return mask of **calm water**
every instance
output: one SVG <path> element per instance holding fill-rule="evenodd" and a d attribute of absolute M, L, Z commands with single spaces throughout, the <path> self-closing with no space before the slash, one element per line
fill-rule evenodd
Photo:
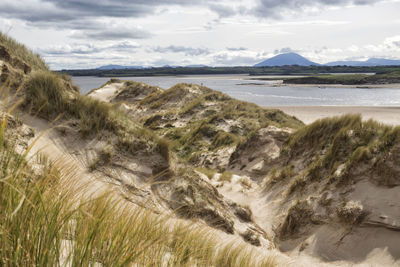
<path fill-rule="evenodd" d="M 341 105 L 368 106 L 400 106 L 400 88 L 380 88 L 376 89 L 317 87 L 305 87 L 276 86 L 276 81 L 248 80 L 249 76 L 243 75 L 226 75 L 222 76 L 212 75 L 199 75 L 195 76 L 178 76 L 156 77 L 124 77 L 123 80 L 131 80 L 143 82 L 166 89 L 178 83 L 192 83 L 201 84 L 208 87 L 225 93 L 235 98 L 246 101 L 255 103 L 262 106 L 318 106 Z M 74 83 L 81 87 L 81 94 L 85 94 L 94 88 L 97 88 L 109 80 L 109 78 L 95 77 L 72 77 Z"/>

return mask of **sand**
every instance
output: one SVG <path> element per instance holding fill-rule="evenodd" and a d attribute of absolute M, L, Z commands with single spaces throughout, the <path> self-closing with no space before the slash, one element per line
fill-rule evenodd
<path fill-rule="evenodd" d="M 281 110 L 290 115 L 295 116 L 302 121 L 307 124 L 311 123 L 316 120 L 327 117 L 338 116 L 345 114 L 361 114 L 364 120 L 373 119 L 382 123 L 393 125 L 400 125 L 400 107 L 395 107 L 353 106 L 281 106 L 279 107 L 265 107 L 268 108 L 276 108 Z"/>
<path fill-rule="evenodd" d="M 100 101 L 109 102 L 112 97 L 123 87 L 124 83 L 122 82 L 120 83 L 116 83 L 108 84 L 103 87 L 96 89 L 88 93 L 88 96 L 100 100 Z"/>

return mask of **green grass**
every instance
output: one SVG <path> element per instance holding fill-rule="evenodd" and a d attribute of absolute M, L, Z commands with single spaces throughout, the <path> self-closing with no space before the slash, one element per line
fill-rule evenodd
<path fill-rule="evenodd" d="M 29 161 L 36 157 L 26 157 L 31 147 L 19 154 L 15 153 L 17 135 L 6 128 L 9 116 L 2 116 L 0 122 L 0 266 L 93 266 L 97 264 L 106 266 L 276 266 L 272 257 L 258 258 L 255 250 L 247 245 L 238 245 L 222 243 L 215 236 L 215 231 L 200 224 L 180 223 L 170 218 L 124 202 L 117 201 L 113 193 L 97 194 L 88 199 L 83 189 L 74 182 L 84 178 L 74 176 L 74 167 L 51 162 L 41 155 L 36 155 L 41 165 Z M 130 119 L 119 115 L 113 106 L 80 96 L 68 84 L 68 80 L 63 77 L 45 71 L 34 73 L 28 77 L 24 105 L 39 115 L 48 118 L 57 118 L 61 112 L 62 117 L 78 123 L 82 132 L 96 134 L 111 130 L 121 142 L 125 141 L 132 146 L 141 146 L 131 140 L 140 138 L 146 144 L 151 141 L 157 143 L 157 148 L 161 154 L 169 154 L 168 142 L 158 138 L 152 132 L 137 125 Z M 107 162 L 112 155 L 108 151 L 100 152 L 100 157 Z M 30 52 L 22 46 L 18 46 L 22 54 Z M 31 164 L 35 164 L 35 169 L 30 168 Z"/>
<path fill-rule="evenodd" d="M 197 171 L 206 175 L 210 180 L 213 179 L 214 175 L 218 172 L 216 170 L 205 168 L 196 168 L 196 172 Z"/>
<path fill-rule="evenodd" d="M 122 112 L 116 107 L 112 105 L 80 94 L 71 88 L 70 82 L 60 75 L 49 72 L 41 71 L 30 74 L 26 82 L 25 99 L 23 105 L 34 113 L 46 119 L 52 120 L 57 118 L 78 120 L 79 130 L 83 137 L 94 136 L 105 131 L 112 133 L 118 137 L 119 147 L 132 152 L 136 151 L 141 147 L 143 142 L 149 142 L 153 143 L 164 159 L 169 160 L 169 142 L 160 138 L 150 131 L 145 129 Z"/>
<path fill-rule="evenodd" d="M 62 76 L 49 72 L 42 71 L 31 74 L 26 83 L 25 105 L 47 119 L 53 119 L 61 114 L 65 117 L 71 116 L 80 119 L 80 131 L 85 136 L 91 133 L 97 133 L 102 130 L 106 130 L 115 131 L 118 127 L 118 120 L 119 112 L 109 104 L 84 96 L 82 96 L 73 90 L 69 90 L 68 81 L 65 81 Z"/>
<path fill-rule="evenodd" d="M 184 84 L 179 84 L 162 93 L 152 94 L 140 101 L 139 106 L 150 108 L 150 114 L 146 113 L 140 120 L 147 127 L 153 130 L 159 135 L 170 140 L 173 149 L 181 159 L 187 159 L 194 165 L 198 164 L 196 160 L 199 154 L 213 153 L 222 148 L 235 146 L 246 141 L 252 134 L 261 128 L 271 125 L 279 127 L 288 127 L 296 129 L 303 125 L 300 121 L 283 113 L 281 110 L 274 110 L 264 109 L 254 104 L 236 100 L 220 92 L 196 85 Z M 176 120 L 189 121 L 185 125 L 178 127 L 171 126 Z M 182 107 L 176 105 L 184 96 L 188 99 L 186 104 Z M 194 87 L 199 94 L 192 94 L 189 89 Z M 228 123 L 234 123 L 230 127 Z"/>
<path fill-rule="evenodd" d="M 274 184 L 288 178 L 295 176 L 294 165 L 292 164 L 289 165 L 284 167 L 278 171 L 276 168 L 271 170 L 269 174 L 269 179 L 268 184 Z"/>
<path fill-rule="evenodd" d="M 37 54 L 26 48 L 26 47 L 7 35 L 1 32 L 0 33 L 0 45 L 4 46 L 12 56 L 18 58 L 23 61 L 27 64 L 33 69 L 36 70 L 48 70 L 48 68 L 46 64 L 41 57 Z"/>
<path fill-rule="evenodd" d="M 219 180 L 219 181 L 224 182 L 231 182 L 233 174 L 234 173 L 227 171 L 225 171 L 220 175 Z"/>
<path fill-rule="evenodd" d="M 330 75 L 321 75 L 311 76 L 296 78 L 288 78 L 284 79 L 284 83 L 305 84 L 338 84 L 351 85 L 374 84 L 396 83 L 400 82 L 400 71 L 391 71 L 386 73 L 381 73 L 373 75 L 357 74 Z"/>
<path fill-rule="evenodd" d="M 332 181 L 337 180 L 342 183 L 351 179 L 353 170 L 357 170 L 357 166 L 363 166 L 364 169 L 373 172 L 385 165 L 385 161 L 389 156 L 393 147 L 400 139 L 400 127 L 387 126 L 378 123 L 372 120 L 362 121 L 361 115 L 343 115 L 345 116 L 322 119 L 306 126 L 291 134 L 283 146 L 284 156 L 288 158 L 289 162 L 294 162 L 301 157 L 306 162 L 305 173 L 305 181 L 318 182 L 329 176 Z M 387 171 L 377 173 L 382 184 L 389 184 L 390 176 L 392 175 L 390 167 L 387 167 Z M 342 163 L 345 167 L 343 173 L 340 177 L 333 176 L 336 170 Z"/>

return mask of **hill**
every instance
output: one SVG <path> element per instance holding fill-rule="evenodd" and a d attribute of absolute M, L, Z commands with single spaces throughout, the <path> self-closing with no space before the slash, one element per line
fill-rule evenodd
<path fill-rule="evenodd" d="M 143 67 L 141 66 L 130 66 L 116 65 L 110 64 L 112 65 L 106 65 L 96 68 L 99 70 L 113 70 L 130 69 L 143 69 Z"/>
<path fill-rule="evenodd" d="M 395 60 L 380 58 L 370 58 L 370 59 L 363 61 L 339 61 L 331 62 L 324 64 L 327 66 L 400 66 L 400 60 Z"/>
<path fill-rule="evenodd" d="M 320 64 L 310 61 L 307 59 L 298 54 L 294 53 L 284 53 L 286 54 L 282 54 L 272 57 L 253 66 L 256 67 L 261 67 L 270 66 L 268 67 L 277 66 L 295 65 L 302 66 L 316 66 L 320 65 Z"/>

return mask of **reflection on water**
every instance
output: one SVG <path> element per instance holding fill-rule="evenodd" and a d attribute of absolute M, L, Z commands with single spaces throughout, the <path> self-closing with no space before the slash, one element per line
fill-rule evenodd
<path fill-rule="evenodd" d="M 156 77 L 125 77 L 121 79 L 138 81 L 166 89 L 178 83 L 192 83 L 201 84 L 208 87 L 225 93 L 235 98 L 246 101 L 255 103 L 262 106 L 309 106 L 342 105 L 369 106 L 400 106 L 400 88 L 379 88 L 375 89 L 349 88 L 315 87 L 301 87 L 281 86 L 275 81 L 249 80 L 249 78 L 255 78 L 245 75 L 198 75 L 194 76 L 178 76 Z M 73 81 L 81 88 L 81 93 L 85 94 L 94 88 L 97 88 L 109 80 L 109 78 L 97 77 L 72 77 Z"/>

